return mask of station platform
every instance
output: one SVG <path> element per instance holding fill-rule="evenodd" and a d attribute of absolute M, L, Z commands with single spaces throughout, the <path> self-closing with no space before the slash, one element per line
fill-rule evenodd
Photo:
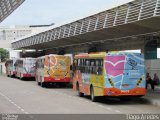
<path fill-rule="evenodd" d="M 157 86 L 156 85 L 154 90 L 153 90 L 149 87 L 148 86 L 147 93 L 144 97 L 149 103 L 157 106 L 160 106 L 160 85 Z"/>

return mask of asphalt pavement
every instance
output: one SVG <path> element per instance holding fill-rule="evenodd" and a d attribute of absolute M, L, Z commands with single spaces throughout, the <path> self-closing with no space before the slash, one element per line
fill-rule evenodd
<path fill-rule="evenodd" d="M 53 87 L 41 88 L 41 87 L 37 85 L 35 81 L 28 81 L 20 80 L 16 78 L 11 78 L 4 76 L 0 76 L 0 113 L 33 114 L 133 114 L 152 113 L 156 114 L 160 113 L 160 107 L 156 105 L 151 104 L 146 97 L 133 99 L 125 101 L 122 101 L 118 99 L 111 99 L 109 98 L 103 99 L 97 102 L 91 102 L 90 98 L 91 97 L 87 96 L 80 98 L 77 94 L 77 92 L 72 90 L 72 88 L 64 88 L 52 86 Z"/>

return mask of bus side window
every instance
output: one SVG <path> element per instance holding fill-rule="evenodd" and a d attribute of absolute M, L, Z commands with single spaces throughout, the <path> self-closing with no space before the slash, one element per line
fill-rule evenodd
<path fill-rule="evenodd" d="M 98 75 L 102 75 L 102 69 L 103 71 L 102 67 L 98 67 L 98 72 L 97 70 L 98 74 Z"/>
<path fill-rule="evenodd" d="M 78 68 L 76 69 L 80 70 L 80 59 L 77 60 L 78 66 Z"/>
<path fill-rule="evenodd" d="M 37 63 L 38 59 L 35 64 L 36 70 L 38 67 L 38 61 Z"/>
<path fill-rule="evenodd" d="M 51 66 L 51 58 L 52 57 L 48 56 L 48 70 L 50 70 Z"/>
<path fill-rule="evenodd" d="M 96 62 L 96 71 L 97 75 L 102 75 L 103 67 L 103 60 L 101 59 L 97 59 Z"/>
<path fill-rule="evenodd" d="M 42 68 L 42 59 L 40 59 L 39 69 L 40 68 Z"/>
<path fill-rule="evenodd" d="M 82 70 L 81 67 L 82 67 L 81 64 L 82 60 L 80 59 L 78 59 L 78 69 L 82 74 Z"/>
<path fill-rule="evenodd" d="M 95 61 L 96 60 L 92 59 L 90 61 L 90 71 L 91 69 L 90 73 L 92 74 L 95 74 Z"/>
<path fill-rule="evenodd" d="M 87 71 L 85 64 L 85 59 L 78 59 L 78 71 L 79 69 L 81 73 L 86 73 Z"/>
<path fill-rule="evenodd" d="M 41 59 L 39 59 L 38 63 L 38 67 L 41 68 Z"/>
<path fill-rule="evenodd" d="M 82 73 L 86 73 L 85 63 L 85 59 L 82 59 L 82 62 L 81 67 Z"/>
<path fill-rule="evenodd" d="M 41 67 L 44 68 L 44 59 L 42 59 Z"/>
<path fill-rule="evenodd" d="M 89 62 L 90 64 L 89 60 L 86 59 L 84 62 L 86 63 L 84 65 L 85 69 L 85 73 L 90 73 L 89 68 Z"/>
<path fill-rule="evenodd" d="M 73 68 L 73 72 L 77 70 L 78 68 L 77 67 L 78 63 L 77 65 L 77 60 L 74 60 L 72 70 Z"/>
<path fill-rule="evenodd" d="M 102 75 L 103 73 L 102 74 L 103 70 L 103 59 L 100 59 L 99 62 L 99 67 L 98 71 L 99 75 Z"/>
<path fill-rule="evenodd" d="M 40 68 L 40 58 L 37 63 L 37 68 Z"/>

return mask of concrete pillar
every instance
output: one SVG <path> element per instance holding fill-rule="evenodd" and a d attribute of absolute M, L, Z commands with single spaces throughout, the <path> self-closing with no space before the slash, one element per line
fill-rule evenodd
<path fill-rule="evenodd" d="M 157 59 L 157 40 L 156 39 L 152 39 L 154 40 L 147 41 L 145 45 L 144 54 L 145 52 L 145 58 L 148 59 Z"/>

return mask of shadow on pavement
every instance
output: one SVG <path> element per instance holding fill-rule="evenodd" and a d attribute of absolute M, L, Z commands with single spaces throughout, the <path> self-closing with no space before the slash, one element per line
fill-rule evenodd
<path fill-rule="evenodd" d="M 123 105 L 129 105 L 127 104 L 132 105 L 139 105 L 137 104 L 146 105 L 150 105 L 151 104 L 149 100 L 145 98 L 141 97 L 143 98 L 140 98 L 136 97 L 138 98 L 131 97 L 133 98 L 129 98 L 125 99 L 127 98 L 123 98 L 113 97 L 115 98 L 111 97 L 99 97 L 96 103 L 98 103 L 110 105 L 120 105 L 118 106 Z M 90 96 L 84 96 L 83 99 L 90 100 L 92 102 L 90 98 Z"/>
<path fill-rule="evenodd" d="M 46 84 L 44 88 L 49 89 L 72 89 L 72 84 L 60 83 L 49 83 L 51 84 Z"/>

